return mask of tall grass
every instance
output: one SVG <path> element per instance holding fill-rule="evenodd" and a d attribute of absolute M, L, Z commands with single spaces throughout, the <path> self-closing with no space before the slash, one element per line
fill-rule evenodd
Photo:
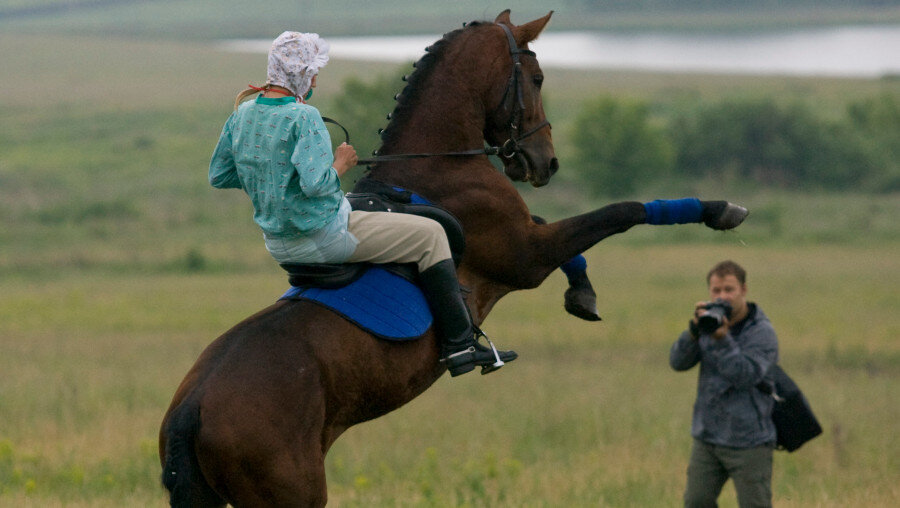
<path fill-rule="evenodd" d="M 873 248 L 846 246 L 773 247 L 696 245 L 644 246 L 611 241 L 588 252 L 589 271 L 598 290 L 603 322 L 592 324 L 570 318 L 561 307 L 564 278 L 556 273 L 538 290 L 513 294 L 501 301 L 484 326 L 500 344 L 518 349 L 522 358 L 494 375 L 442 379 L 421 397 L 392 414 L 352 429 L 337 442 L 327 461 L 331 500 L 337 506 L 678 506 L 690 440 L 688 430 L 697 373 L 675 373 L 667 367 L 668 347 L 683 327 L 694 301 L 705 296 L 703 274 L 711 263 L 730 256 L 750 269 L 750 296 L 769 313 L 779 334 L 783 365 L 802 384 L 827 432 L 795 454 L 776 454 L 775 501 L 782 506 L 891 506 L 900 500 L 895 478 L 900 468 L 900 449 L 896 440 L 900 416 L 893 392 L 900 376 L 898 273 L 895 243 Z M 177 383 L 205 344 L 237 321 L 274 300 L 287 285 L 276 266 L 233 273 L 136 274 L 98 271 L 49 273 L 37 278 L 4 277 L 6 291 L 0 297 L 0 409 L 0 505 L 69 506 L 162 505 L 155 441 L 159 420 Z M 735 505 L 729 486 L 725 506 Z"/>

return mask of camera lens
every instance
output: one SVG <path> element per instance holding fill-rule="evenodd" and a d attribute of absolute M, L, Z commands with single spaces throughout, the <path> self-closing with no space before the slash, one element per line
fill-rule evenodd
<path fill-rule="evenodd" d="M 710 312 L 698 318 L 698 328 L 701 333 L 707 335 L 714 333 L 723 323 L 722 316 L 712 312 Z"/>
<path fill-rule="evenodd" d="M 724 300 L 719 299 L 706 305 L 706 313 L 698 318 L 698 328 L 701 333 L 707 335 L 714 333 L 723 324 L 725 319 L 730 317 L 732 309 L 730 304 Z"/>

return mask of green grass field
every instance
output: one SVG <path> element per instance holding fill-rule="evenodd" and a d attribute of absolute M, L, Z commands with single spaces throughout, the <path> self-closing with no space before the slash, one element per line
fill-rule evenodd
<path fill-rule="evenodd" d="M 825 434 L 793 455 L 777 453 L 774 486 L 778 506 L 893 506 L 900 498 L 896 477 L 900 463 L 898 411 L 895 394 L 900 368 L 897 242 L 874 247 L 813 245 L 781 248 L 715 244 L 636 246 L 612 239 L 587 254 L 605 320 L 595 325 L 568 318 L 561 306 L 564 278 L 555 274 L 539 290 L 511 295 L 501 302 L 484 326 L 502 344 L 515 347 L 523 357 L 495 375 L 441 379 L 429 392 L 393 414 L 350 430 L 334 447 L 327 464 L 333 506 L 677 506 L 689 447 L 688 429 L 696 372 L 675 373 L 667 367 L 667 348 L 683 326 L 694 301 L 704 297 L 702 274 L 711 263 L 726 257 L 737 259 L 750 269 L 751 297 L 765 307 L 779 331 L 783 364 L 806 390 L 825 427 Z M 277 268 L 272 266 L 233 273 L 110 273 L 72 270 L 35 277 L 5 276 L 0 304 L 0 408 L 0 506 L 143 506 L 164 504 L 154 443 L 158 424 L 174 388 L 204 345 L 239 320 L 273 301 L 286 286 Z M 734 506 L 733 492 L 727 489 L 725 506 Z"/>
<path fill-rule="evenodd" d="M 695 301 L 705 297 L 703 276 L 713 262 L 731 257 L 749 268 L 750 295 L 771 317 L 781 340 L 782 363 L 807 392 L 826 433 L 796 453 L 776 455 L 774 490 L 778 507 L 897 506 L 900 502 L 900 410 L 895 391 L 900 381 L 900 229 L 898 196 L 808 195 L 735 189 L 726 182 L 686 182 L 680 191 L 745 202 L 753 213 L 739 230 L 723 235 L 696 226 L 642 227 L 605 241 L 587 253 L 604 322 L 591 324 L 570 317 L 562 310 L 563 276 L 554 273 L 540 289 L 506 296 L 484 325 L 500 345 L 517 349 L 522 358 L 490 377 L 443 378 L 429 391 L 397 412 L 350 430 L 334 446 L 327 463 L 332 506 L 679 506 L 690 442 L 688 431 L 697 372 L 675 373 L 667 365 L 668 347 L 684 326 Z M 264 78 L 264 56 L 220 53 L 206 43 L 173 43 L 51 34 L 45 37 L 0 33 L 4 70 L 0 78 L 0 272 L 0 506 L 159 506 L 165 503 L 156 451 L 156 431 L 175 387 L 205 345 L 232 325 L 275 300 L 287 286 L 286 279 L 264 251 L 244 196 L 207 187 L 207 159 L 237 91 Z M 625 93 L 662 101 L 686 92 L 713 99 L 745 89 L 806 97 L 837 109 L 843 100 L 898 88 L 895 80 L 790 79 L 548 71 L 547 100 L 559 152 L 566 149 L 566 118 L 594 93 Z M 543 189 L 522 191 L 534 210 L 554 220 L 601 205 L 566 179 L 563 167 L 558 181 Z M 326 70 L 316 100 L 334 100 L 345 77 L 395 71 L 382 65 L 335 61 Z M 723 506 L 737 505 L 730 484 L 723 495 Z M 664 198 L 649 191 L 635 199 Z"/>

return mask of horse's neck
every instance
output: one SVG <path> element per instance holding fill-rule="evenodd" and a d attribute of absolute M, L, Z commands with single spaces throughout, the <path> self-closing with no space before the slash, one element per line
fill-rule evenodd
<path fill-rule="evenodd" d="M 522 221 L 530 221 L 528 210 L 515 188 L 506 177 L 498 173 L 486 156 L 465 156 L 461 157 L 437 157 L 407 161 L 376 164 L 371 173 L 372 178 L 415 191 L 449 210 L 463 223 L 467 239 L 484 227 L 484 212 L 505 218 L 520 216 Z M 485 109 L 476 90 L 462 90 L 466 84 L 457 77 L 438 73 L 432 76 L 428 87 L 420 92 L 420 101 L 407 115 L 403 115 L 403 122 L 388 127 L 394 131 L 392 139 L 379 150 L 379 155 L 462 152 L 484 147 Z M 513 289 L 483 276 L 484 270 L 464 265 L 460 271 L 461 282 L 472 290 L 468 303 L 477 324 L 482 322 L 498 299 Z M 466 249 L 485 248 L 478 242 L 471 242 Z M 485 197 L 498 201 L 485 209 Z M 493 213 L 498 209 L 505 210 L 502 214 Z M 511 214 L 512 209 L 520 212 Z"/>
<path fill-rule="evenodd" d="M 438 72 L 430 80 L 430 85 L 419 93 L 420 100 L 415 104 L 402 122 L 388 127 L 395 134 L 379 151 L 379 155 L 402 154 L 446 153 L 469 151 L 483 147 L 484 113 L 476 98 L 467 92 L 445 86 L 449 79 Z M 412 161 L 395 162 L 377 165 L 371 174 L 375 178 L 398 184 L 421 185 L 434 179 L 446 181 L 458 169 L 459 165 L 448 161 L 447 157 L 434 157 Z"/>

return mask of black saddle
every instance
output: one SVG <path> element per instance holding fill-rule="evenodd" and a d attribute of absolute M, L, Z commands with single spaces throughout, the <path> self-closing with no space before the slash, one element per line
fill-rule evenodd
<path fill-rule="evenodd" d="M 409 213 L 433 219 L 442 225 L 447 235 L 454 262 L 458 267 L 465 249 L 465 238 L 461 224 L 450 212 L 435 205 L 420 202 L 412 203 L 414 194 L 408 191 L 401 191 L 377 182 L 375 183 L 385 188 L 377 188 L 369 183 L 367 189 L 377 190 L 382 192 L 353 192 L 346 195 L 353 210 L 372 211 L 381 211 L 395 213 Z M 335 264 L 322 263 L 318 264 L 281 264 L 280 266 L 288 272 L 290 284 L 295 287 L 309 287 L 336 288 L 348 285 L 361 276 L 373 264 L 367 263 L 355 263 Z M 415 282 L 417 276 L 417 267 L 413 263 L 397 264 L 380 265 L 381 267 Z"/>
<path fill-rule="evenodd" d="M 296 287 L 314 287 L 328 289 L 340 288 L 348 285 L 360 277 L 371 267 L 376 265 L 369 263 L 357 263 L 331 264 L 322 263 L 318 264 L 281 264 L 280 266 L 288 272 L 290 286 Z M 384 269 L 415 283 L 418 276 L 418 270 L 416 265 L 412 263 L 395 263 L 378 265 Z"/>

